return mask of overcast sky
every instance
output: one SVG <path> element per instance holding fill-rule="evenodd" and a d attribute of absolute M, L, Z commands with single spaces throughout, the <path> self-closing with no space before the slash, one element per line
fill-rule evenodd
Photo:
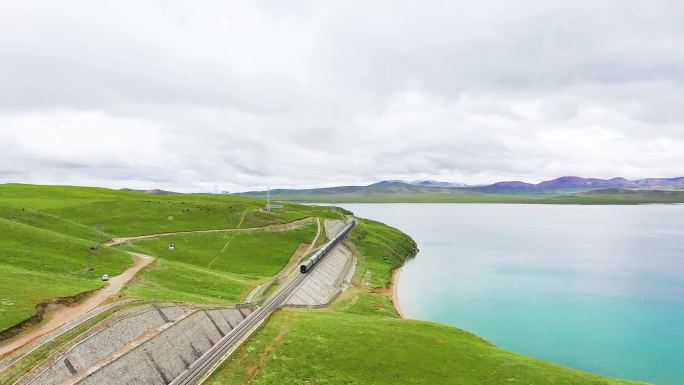
<path fill-rule="evenodd" d="M 269 187 L 303 187 L 366 183 L 384 179 L 436 179 L 476 184 L 516 179 L 534 182 L 563 175 L 636 178 L 684 176 L 684 2 L 680 0 L 596 0 L 364 1 L 139 1 L 66 1 L 0 0 L 0 181 L 167 189 L 182 191 L 242 190 Z"/>

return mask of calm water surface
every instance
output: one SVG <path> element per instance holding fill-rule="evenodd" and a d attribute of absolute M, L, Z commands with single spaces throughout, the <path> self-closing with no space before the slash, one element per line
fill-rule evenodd
<path fill-rule="evenodd" d="M 648 381 L 660 385 L 684 385 L 684 205 L 606 206 L 494 205 L 478 204 L 342 204 L 359 216 L 376 219 L 398 228 L 410 235 L 419 244 L 420 252 L 416 258 L 408 261 L 402 273 L 398 290 L 402 309 L 407 317 L 439 322 L 472 331 L 504 348 L 582 370 L 618 377 Z"/>

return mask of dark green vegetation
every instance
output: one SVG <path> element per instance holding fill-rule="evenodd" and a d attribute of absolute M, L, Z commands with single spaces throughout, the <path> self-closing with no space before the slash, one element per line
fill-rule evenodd
<path fill-rule="evenodd" d="M 272 190 L 271 195 L 273 199 L 290 202 L 383 203 L 512 203 L 535 204 L 631 204 L 654 203 L 684 203 L 684 191 L 638 190 L 631 190 L 614 188 L 606 189 L 600 189 L 587 192 L 566 191 L 558 190 L 541 194 L 523 193 L 485 193 L 457 187 L 429 187 L 412 185 L 398 182 L 382 182 L 367 186 L 353 186 L 300 190 Z M 265 197 L 265 192 L 248 192 L 240 195 L 255 197 Z"/>
<path fill-rule="evenodd" d="M 168 300 L 182 300 L 204 303 L 215 303 L 236 302 L 257 281 L 277 274 L 286 264 L 292 255 L 302 243 L 309 243 L 315 238 L 316 230 L 315 224 L 307 224 L 289 231 L 268 232 L 264 231 L 196 233 L 170 236 L 140 241 L 125 248 L 160 258 L 156 264 L 145 269 L 128 289 L 128 293 L 141 297 L 147 297 Z M 168 247 L 169 243 L 176 243 L 176 248 L 172 251 Z"/>
<path fill-rule="evenodd" d="M 118 275 L 132 263 L 131 258 L 122 249 L 97 246 L 110 238 L 186 230 L 237 228 L 246 228 L 291 222 L 311 216 L 334 217 L 327 208 L 323 208 L 286 204 L 284 208 L 268 213 L 261 210 L 265 202 L 255 199 L 221 195 L 156 195 L 99 188 L 8 184 L 0 186 L 0 332 L 35 315 L 37 304 L 54 297 L 68 297 L 102 287 L 101 274 Z M 148 282 L 164 282 L 162 286 L 138 287 L 130 292 L 144 296 L 157 296 L 169 299 L 195 299 L 200 296 L 207 302 L 217 300 L 234 301 L 249 283 L 235 280 L 216 279 L 217 271 L 169 259 L 145 272 Z M 278 269 L 274 261 L 282 264 L 286 254 L 292 251 L 285 247 L 280 254 L 269 254 L 270 260 L 262 254 L 249 269 L 255 278 Z M 299 243 L 304 234 L 295 232 L 295 243 Z M 203 284 L 204 290 L 198 290 L 197 283 L 201 280 Z M 222 267 L 227 276 L 231 270 Z"/>
<path fill-rule="evenodd" d="M 403 233 L 380 223 L 364 220 L 349 237 L 359 257 L 354 287 L 343 294 L 330 308 L 315 311 L 290 309 L 277 312 L 261 329 L 208 379 L 210 385 L 265 384 L 439 384 L 488 385 L 494 384 L 625 385 L 638 383 L 611 379 L 558 366 L 529 357 L 505 351 L 470 333 L 454 328 L 427 322 L 400 319 L 387 294 L 386 284 L 390 281 L 392 269 L 401 265 L 406 257 L 412 256 L 415 251 L 413 242 Z"/>

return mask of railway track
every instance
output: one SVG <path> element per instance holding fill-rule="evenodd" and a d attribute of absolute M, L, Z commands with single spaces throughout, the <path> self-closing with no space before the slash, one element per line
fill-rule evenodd
<path fill-rule="evenodd" d="M 229 333 L 196 361 L 184 372 L 171 382 L 170 385 L 193 385 L 200 384 L 213 370 L 222 360 L 231 349 L 235 347 L 244 339 L 262 322 L 274 311 L 285 303 L 284 302 L 309 276 L 309 274 L 300 274 L 281 288 L 277 293 L 270 298 L 260 307 L 250 314 Z M 335 241 L 336 243 L 347 234 L 342 232 Z M 324 258 L 333 248 L 332 248 L 325 253 Z M 318 264 L 312 267 L 310 271 L 316 268 Z"/>

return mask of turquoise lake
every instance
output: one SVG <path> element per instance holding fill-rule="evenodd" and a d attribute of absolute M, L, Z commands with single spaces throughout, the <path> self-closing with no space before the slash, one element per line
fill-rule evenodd
<path fill-rule="evenodd" d="M 660 385 L 684 385 L 684 205 L 605 206 L 473 204 L 341 204 L 356 215 L 381 221 L 398 228 L 411 236 L 418 244 L 420 251 L 417 257 L 407 262 L 401 274 L 398 290 L 400 305 L 407 318 L 435 321 L 471 331 L 506 349 L 574 368 L 615 377 L 646 381 Z"/>

